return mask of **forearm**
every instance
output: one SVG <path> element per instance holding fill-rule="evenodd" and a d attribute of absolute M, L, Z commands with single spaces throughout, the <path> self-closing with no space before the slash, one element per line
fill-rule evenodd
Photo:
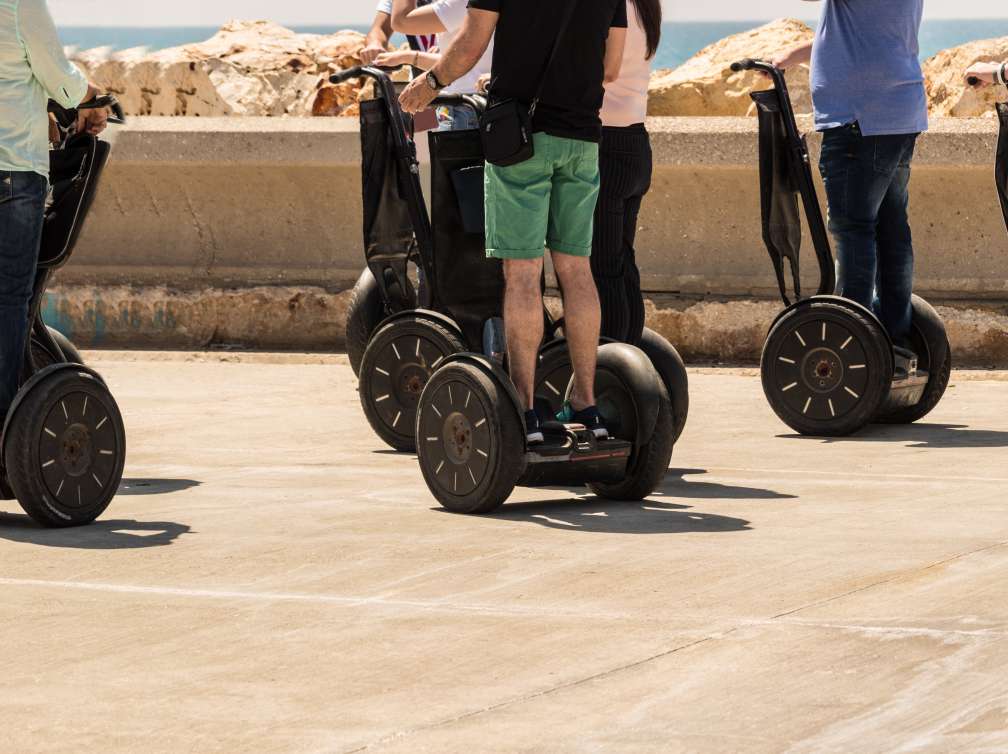
<path fill-rule="evenodd" d="M 33 74 L 45 89 L 49 97 L 65 108 L 74 108 L 85 99 L 88 89 L 88 83 L 82 72 L 65 57 L 53 21 L 43 0 L 23 0 L 18 9 L 18 31 Z"/>
<path fill-rule="evenodd" d="M 365 47 L 379 47 L 383 49 L 387 49 L 392 30 L 390 17 L 382 12 L 376 19 L 366 37 L 365 42 Z"/>
<path fill-rule="evenodd" d="M 441 61 L 443 56 L 439 53 L 421 52 L 416 52 L 410 65 L 423 70 L 431 70 Z"/>
<path fill-rule="evenodd" d="M 789 55 L 789 61 L 793 64 L 805 64 L 811 61 L 813 46 L 812 40 L 794 48 Z"/>
<path fill-rule="evenodd" d="M 417 0 L 393 0 L 391 23 L 393 30 L 407 34 L 432 34 L 441 33 L 447 30 L 431 6 L 417 8 Z"/>
<path fill-rule="evenodd" d="M 440 61 L 431 69 L 439 81 L 449 84 L 454 82 L 472 70 L 485 53 L 493 35 L 493 25 L 489 29 L 479 24 L 475 24 L 467 22 L 451 46 L 442 53 Z M 496 22 L 496 14 L 494 14 L 494 26 Z"/>

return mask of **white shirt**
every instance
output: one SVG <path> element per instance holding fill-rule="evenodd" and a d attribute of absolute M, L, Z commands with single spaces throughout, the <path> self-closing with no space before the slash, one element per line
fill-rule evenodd
<path fill-rule="evenodd" d="M 468 0 L 434 0 L 431 5 L 438 18 L 445 27 L 447 31 L 439 35 L 439 47 L 442 53 L 446 52 L 457 36 L 465 21 L 467 12 Z M 484 54 L 471 71 L 450 85 L 442 93 L 448 95 L 477 93 L 477 81 L 481 75 L 491 73 L 493 53 L 493 39 Z"/>
<path fill-rule="evenodd" d="M 603 126 L 614 127 L 625 127 L 644 122 L 647 113 L 648 95 L 651 67 L 651 61 L 647 59 L 647 37 L 633 3 L 628 1 L 627 14 L 628 24 L 625 48 L 619 77 L 616 81 L 606 85 L 606 90 L 601 116 Z"/>
<path fill-rule="evenodd" d="M 430 5 L 446 30 L 437 37 L 437 45 L 442 53 L 446 52 L 462 27 L 466 17 L 468 0 L 434 0 Z M 493 50 L 493 40 L 487 50 L 470 72 L 445 89 L 442 93 L 448 95 L 477 93 L 476 83 L 480 76 L 490 73 L 492 64 Z M 380 0 L 376 11 L 392 15 L 392 0 Z"/>
<path fill-rule="evenodd" d="M 77 107 L 86 95 L 88 84 L 83 74 L 66 59 L 53 22 L 44 0 L 0 0 L 0 170 L 38 173 L 45 176 L 49 175 L 49 153 L 47 103 L 49 98 L 66 108 Z"/>

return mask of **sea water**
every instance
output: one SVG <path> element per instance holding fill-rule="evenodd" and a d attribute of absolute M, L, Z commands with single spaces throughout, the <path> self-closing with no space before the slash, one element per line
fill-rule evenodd
<path fill-rule="evenodd" d="M 155 50 L 206 40 L 217 31 L 213 27 L 173 27 L 151 28 L 116 27 L 64 27 L 59 30 L 63 44 L 81 49 L 108 46 L 116 50 L 143 46 Z M 679 65 L 704 47 L 723 38 L 765 23 L 760 21 L 732 21 L 728 22 L 679 22 L 665 24 L 662 41 L 655 63 L 655 68 L 672 68 Z M 926 58 L 942 50 L 974 40 L 1008 36 L 1008 17 L 999 19 L 939 20 L 925 20 L 921 34 L 921 57 Z M 331 26 L 295 27 L 298 32 L 328 34 L 346 28 L 367 31 L 360 26 L 335 24 Z"/>

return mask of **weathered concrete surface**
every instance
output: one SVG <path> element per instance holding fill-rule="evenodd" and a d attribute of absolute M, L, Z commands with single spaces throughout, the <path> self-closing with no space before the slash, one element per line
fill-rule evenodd
<path fill-rule="evenodd" d="M 262 348 L 340 348 L 347 289 L 362 269 L 359 140 L 354 119 L 142 119 L 117 134 L 113 159 L 76 256 L 59 274 L 49 312 L 53 321 L 84 344 L 195 347 L 224 342 Z M 755 121 L 744 118 L 661 118 L 650 121 L 657 165 L 654 185 L 641 214 L 638 242 L 643 284 L 656 306 L 651 324 L 671 337 L 691 360 L 750 361 L 757 357 L 762 337 L 777 310 L 775 281 L 760 238 Z M 944 119 L 922 138 L 912 186 L 918 290 L 945 309 L 962 364 L 1007 366 L 1005 317 L 1008 298 L 1008 238 L 991 183 L 996 126 L 987 119 Z M 804 260 L 805 290 L 814 290 L 816 265 L 806 239 Z M 814 160 L 819 139 L 812 138 Z"/>
<path fill-rule="evenodd" d="M 1008 383 L 1003 375 L 957 373 L 949 396 L 925 425 L 874 430 L 854 439 L 827 442 L 792 437 L 773 417 L 751 372 L 693 372 L 693 415 L 661 491 L 645 504 L 604 503 L 569 490 L 521 491 L 501 513 L 483 519 L 452 516 L 436 509 L 411 458 L 386 453 L 365 426 L 344 359 L 269 357 L 249 365 L 196 357 L 91 354 L 123 404 L 130 441 L 127 487 L 99 525 L 72 532 L 40 532 L 6 503 L 0 517 L 0 674 L 6 750 L 21 752 L 352 752 L 669 752 L 1004 751 L 1008 746 L 1008 506 L 1004 458 L 1008 439 Z"/>
<path fill-rule="evenodd" d="M 354 281 L 362 265 L 359 140 L 354 119 L 179 119 L 143 118 L 119 133 L 107 174 L 77 255 L 59 279 L 65 284 L 164 285 L 193 288 L 271 284 L 338 286 Z M 640 218 L 639 251 L 644 286 L 650 291 L 693 295 L 772 297 L 776 289 L 761 241 L 755 121 L 750 118 L 656 118 L 649 121 L 655 147 L 656 177 Z M 922 137 L 912 185 L 919 290 L 936 299 L 1008 299 L 1008 240 L 992 182 L 996 124 L 984 119 L 946 119 L 935 122 L 932 132 Z M 811 249 L 806 243 L 805 269 L 815 271 Z"/>
<path fill-rule="evenodd" d="M 130 348 L 186 348 L 231 347 L 289 350 L 343 350 L 350 290 L 334 293 L 320 287 L 264 286 L 225 289 L 181 290 L 164 286 L 144 288 L 120 286 L 58 286 L 48 294 L 44 311 L 46 320 L 81 345 Z M 671 341 L 689 363 L 717 363 L 740 364 L 758 362 L 769 327 L 782 308 L 777 302 L 746 300 L 701 300 L 652 293 L 646 300 L 648 325 Z M 1008 306 L 958 304 L 938 307 L 946 323 L 958 366 L 1008 368 Z M 562 305 L 555 293 L 546 301 L 556 316 L 562 316 Z"/>

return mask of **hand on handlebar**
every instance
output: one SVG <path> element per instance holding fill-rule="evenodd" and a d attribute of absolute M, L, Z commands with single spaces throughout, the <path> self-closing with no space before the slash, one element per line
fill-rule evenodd
<path fill-rule="evenodd" d="M 359 54 L 362 65 L 371 65 L 380 56 L 386 53 L 387 49 L 381 45 L 372 43 L 362 48 Z"/>
<path fill-rule="evenodd" d="M 76 128 L 76 133 L 86 133 L 97 136 L 105 130 L 107 126 L 109 118 L 109 109 L 103 107 L 92 109 L 81 109 L 78 113 Z M 93 84 L 89 84 L 87 94 L 82 102 L 89 102 L 99 96 L 99 91 Z"/>
<path fill-rule="evenodd" d="M 978 62 L 972 65 L 964 72 L 964 77 L 969 85 L 975 88 L 981 88 L 993 85 L 996 81 L 996 74 L 1000 68 L 999 64 Z"/>
<path fill-rule="evenodd" d="M 799 65 L 809 62 L 811 54 L 811 46 L 804 43 L 803 44 L 781 51 L 772 56 L 769 61 L 773 66 L 784 72 Z M 769 80 L 772 77 L 765 71 L 759 71 L 760 75 Z"/>

